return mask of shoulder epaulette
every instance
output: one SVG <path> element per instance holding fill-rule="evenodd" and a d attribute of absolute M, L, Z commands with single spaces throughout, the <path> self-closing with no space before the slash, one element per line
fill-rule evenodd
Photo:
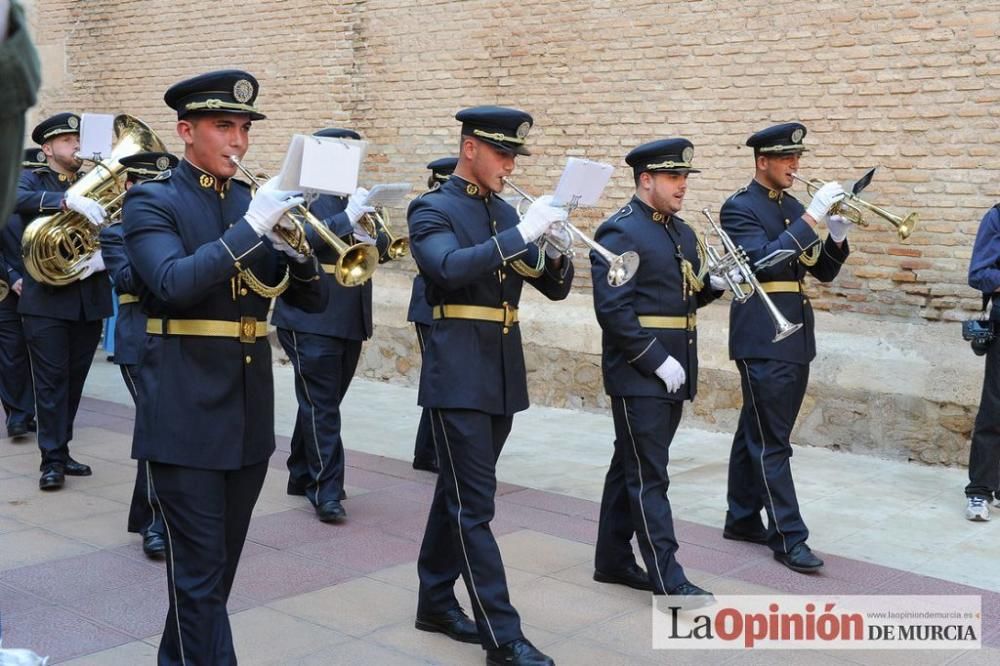
<path fill-rule="evenodd" d="M 748 191 L 748 187 L 747 186 L 743 186 L 737 190 L 727 198 L 730 199 L 737 197 L 737 196 L 747 192 Z"/>
<path fill-rule="evenodd" d="M 619 210 L 611 219 L 612 222 L 617 221 L 620 219 L 633 213 L 633 209 L 631 204 L 627 204 Z"/>

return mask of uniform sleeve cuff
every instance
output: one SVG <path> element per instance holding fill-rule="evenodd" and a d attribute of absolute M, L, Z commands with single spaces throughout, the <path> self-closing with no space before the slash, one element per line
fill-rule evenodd
<path fill-rule="evenodd" d="M 267 251 L 263 243 L 251 226 L 243 219 L 230 227 L 219 240 L 224 246 L 232 258 L 238 270 L 242 269 L 242 264 L 248 263 L 254 256 Z"/>
<path fill-rule="evenodd" d="M 810 224 L 801 217 L 788 226 L 782 234 L 782 245 L 790 249 L 798 249 L 800 252 L 805 251 L 820 240 L 817 234 Z"/>
<path fill-rule="evenodd" d="M 527 251 L 527 245 L 517 228 L 513 227 L 497 234 L 493 239 L 497 246 L 501 259 L 508 261 L 519 256 Z"/>
<path fill-rule="evenodd" d="M 645 349 L 637 356 L 628 362 L 645 375 L 648 376 L 655 374 L 656 369 L 665 362 L 669 355 L 666 350 L 655 338 L 651 338 L 649 343 Z"/>

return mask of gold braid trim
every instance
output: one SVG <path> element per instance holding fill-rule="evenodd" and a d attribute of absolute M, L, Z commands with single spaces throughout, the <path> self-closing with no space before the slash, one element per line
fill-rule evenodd
<path fill-rule="evenodd" d="M 822 243 L 816 243 L 809 249 L 800 254 L 798 258 L 802 264 L 808 267 L 812 267 L 819 261 L 822 250 Z"/>
<path fill-rule="evenodd" d="M 527 278 L 539 278 L 544 272 L 546 254 L 543 248 L 539 246 L 538 251 L 538 260 L 533 268 L 520 259 L 511 262 L 511 267 L 519 274 Z"/>
<path fill-rule="evenodd" d="M 269 286 L 256 277 L 250 269 L 245 269 L 239 273 L 238 279 L 242 280 L 250 289 L 263 298 L 272 299 L 278 297 L 288 288 L 290 279 L 290 272 L 286 265 L 286 270 L 284 275 L 277 285 L 273 286 Z"/>

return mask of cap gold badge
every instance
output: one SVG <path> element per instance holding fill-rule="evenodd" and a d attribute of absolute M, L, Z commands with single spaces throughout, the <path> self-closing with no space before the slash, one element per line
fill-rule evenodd
<path fill-rule="evenodd" d="M 71 115 L 67 120 L 67 125 L 72 129 L 77 129 L 79 125 L 79 121 L 77 117 Z"/>
<path fill-rule="evenodd" d="M 156 168 L 161 171 L 165 170 L 169 167 L 170 163 L 169 158 L 165 156 L 161 156 L 157 158 L 155 164 Z"/>
<path fill-rule="evenodd" d="M 794 143 L 800 143 L 804 135 L 804 131 L 800 128 L 796 128 L 791 135 L 791 141 Z"/>
<path fill-rule="evenodd" d="M 690 163 L 694 155 L 694 151 L 693 147 L 689 146 L 685 147 L 682 153 L 682 161 Z"/>
<path fill-rule="evenodd" d="M 530 130 L 531 126 L 529 122 L 525 121 L 520 124 L 516 130 L 516 134 L 517 138 L 522 139 L 526 138 Z"/>
<path fill-rule="evenodd" d="M 253 96 L 253 85 L 248 79 L 240 79 L 234 84 L 233 91 L 233 97 L 240 103 L 247 103 Z"/>

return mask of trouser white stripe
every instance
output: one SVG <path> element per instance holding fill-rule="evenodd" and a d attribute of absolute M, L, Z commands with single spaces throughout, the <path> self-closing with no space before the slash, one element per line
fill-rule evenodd
<path fill-rule="evenodd" d="M 168 543 L 168 551 L 170 559 L 170 566 L 168 570 L 168 577 L 174 604 L 175 619 L 177 627 L 178 642 L 182 666 L 186 666 L 186 661 L 184 653 L 183 638 L 179 619 L 180 611 L 175 583 L 174 552 L 170 528 L 161 504 L 161 513 L 164 525 Z M 149 461 L 145 461 L 146 466 L 147 476 L 150 485 L 155 493 L 155 486 L 152 477 Z"/>

